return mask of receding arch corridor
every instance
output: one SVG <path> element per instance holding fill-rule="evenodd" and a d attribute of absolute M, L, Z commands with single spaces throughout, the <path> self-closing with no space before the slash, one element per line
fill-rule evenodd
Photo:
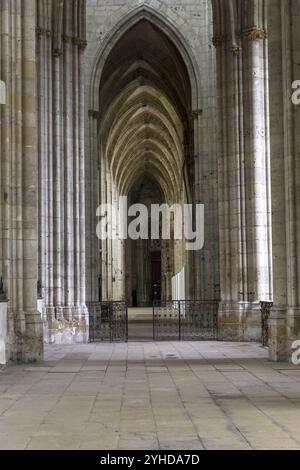
<path fill-rule="evenodd" d="M 300 449 L 300 107 L 298 102 L 300 81 L 300 0 L 0 0 L 0 449 L 170 449 Z"/>
<path fill-rule="evenodd" d="M 253 343 L 215 343 L 211 342 L 163 343 L 146 342 L 123 344 L 92 344 L 65 346 L 47 346 L 45 362 L 39 365 L 11 365 L 0 372 L 0 449 L 12 448 L 17 449 L 161 449 L 165 450 L 232 449 L 300 449 L 300 403 L 299 399 L 300 377 L 299 369 L 285 363 L 277 364 L 267 361 L 267 351 Z"/>
<path fill-rule="evenodd" d="M 169 36 L 168 28 L 159 27 L 154 17 L 137 19 L 133 25 L 129 23 L 116 42 L 112 41 L 111 48 L 102 68 L 98 66 L 101 77 L 98 95 L 100 113 L 98 134 L 99 150 L 99 160 L 97 189 L 93 196 L 98 206 L 102 207 L 98 214 L 102 223 L 106 222 L 109 234 L 120 233 L 122 223 L 127 224 L 127 214 L 122 215 L 122 222 L 113 218 L 106 204 L 111 204 L 117 212 L 121 208 L 120 198 L 127 197 L 131 208 L 143 203 L 149 210 L 153 204 L 181 205 L 190 201 L 193 184 L 193 158 L 194 134 L 192 114 L 192 77 L 180 52 Z M 182 243 L 173 237 L 167 241 L 161 236 L 156 240 L 132 240 L 110 242 L 110 238 L 98 242 L 97 263 L 90 273 L 95 278 L 101 269 L 101 300 L 126 300 L 130 306 L 149 307 L 154 300 L 172 300 L 172 279 L 184 269 L 189 270 L 189 260 Z M 174 233 L 174 221 L 170 231 Z"/>

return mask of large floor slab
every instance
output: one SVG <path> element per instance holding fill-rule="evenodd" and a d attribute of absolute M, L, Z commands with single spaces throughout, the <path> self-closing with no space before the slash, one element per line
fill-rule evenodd
<path fill-rule="evenodd" d="M 255 344 L 241 343 L 192 342 L 178 343 L 135 342 L 127 344 L 94 344 L 70 346 L 47 346 L 45 362 L 36 366 L 22 365 L 10 365 L 0 373 L 0 449 L 234 449 L 300 449 L 300 368 L 287 364 L 270 363 L 267 358 L 267 351 Z"/>

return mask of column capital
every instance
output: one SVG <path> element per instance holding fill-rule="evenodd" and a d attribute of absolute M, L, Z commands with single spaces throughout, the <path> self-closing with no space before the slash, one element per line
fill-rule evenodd
<path fill-rule="evenodd" d="M 244 38 L 250 41 L 264 40 L 267 39 L 267 34 L 265 30 L 265 29 L 256 26 L 242 30 L 241 35 Z"/>

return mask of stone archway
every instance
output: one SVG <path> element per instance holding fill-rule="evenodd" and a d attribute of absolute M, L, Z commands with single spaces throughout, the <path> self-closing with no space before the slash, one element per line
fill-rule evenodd
<path fill-rule="evenodd" d="M 120 25 L 116 29 L 116 37 L 112 36 L 98 57 L 93 81 L 92 94 L 96 83 L 99 87 L 97 93 L 99 112 L 90 114 L 94 121 L 91 135 L 97 134 L 97 149 L 99 161 L 98 188 L 99 196 L 96 204 L 111 203 L 118 205 L 119 196 L 132 196 L 136 191 L 140 182 L 150 177 L 158 188 L 162 195 L 160 202 L 171 205 L 192 202 L 194 139 L 194 123 L 193 106 L 198 105 L 197 68 L 188 55 L 187 49 L 176 35 L 173 29 L 169 29 L 158 15 L 147 8 L 135 12 L 122 26 L 120 35 Z M 101 253 L 95 271 L 100 269 L 101 295 L 102 300 L 122 299 L 127 298 L 131 304 L 134 289 L 131 282 L 126 282 L 126 277 L 133 275 L 128 268 L 131 262 L 128 258 L 130 252 L 122 241 L 99 241 L 96 251 Z M 191 263 L 183 248 L 184 242 L 162 243 L 162 295 L 172 298 L 172 278 Z M 142 303 L 150 302 L 149 286 L 144 291 Z M 113 234 L 118 232 L 118 226 L 111 224 L 110 228 Z M 149 281 L 149 272 L 145 277 L 145 284 Z M 154 249 L 149 246 L 148 257 Z M 176 37 L 175 43 L 170 39 Z M 179 50 L 176 43 L 181 44 Z"/>

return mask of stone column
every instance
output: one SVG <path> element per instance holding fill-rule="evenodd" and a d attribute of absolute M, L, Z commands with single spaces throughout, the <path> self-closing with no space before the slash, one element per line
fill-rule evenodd
<path fill-rule="evenodd" d="M 1 278 L 0 285 L 0 365 L 6 364 L 7 360 L 6 348 L 7 336 L 7 305 L 8 301 L 5 294 L 3 290 L 3 282 Z M 4 82 L 0 80 L 0 105 L 6 104 L 6 87 Z M 1 216 L 0 219 L 1 221 Z"/>
<path fill-rule="evenodd" d="M 293 81 L 300 79 L 299 69 L 298 65 L 300 61 L 300 1 L 290 2 L 282 2 L 274 0 L 268 3 L 268 15 L 270 34 L 270 52 L 269 56 L 270 68 L 270 103 L 271 131 L 271 145 L 273 236 L 274 296 L 274 304 L 269 323 L 269 344 L 270 358 L 275 361 L 290 359 L 292 352 L 292 342 L 300 339 L 300 270 L 299 265 L 300 227 L 299 190 L 300 168 L 299 160 L 300 142 L 298 129 L 300 124 L 299 106 L 294 105 L 291 98 Z"/>
<path fill-rule="evenodd" d="M 269 150 L 268 145 L 269 129 L 268 124 L 267 49 L 263 2 L 243 2 L 242 6 L 241 23 L 235 12 L 232 2 L 225 1 L 219 15 L 219 21 L 216 26 L 214 43 L 217 48 L 219 119 L 219 192 L 221 297 L 219 317 L 220 340 L 261 340 L 261 317 L 259 301 L 271 299 L 271 262 Z M 242 38 L 235 36 L 238 30 L 242 30 Z"/>
<path fill-rule="evenodd" d="M 10 300 L 8 307 L 7 354 L 8 358 L 26 361 L 36 361 L 42 358 L 43 350 L 41 321 L 37 309 L 37 184 L 38 180 L 37 143 L 36 52 L 36 0 L 21 1 L 17 0 L 5 0 L 0 2 L 0 20 L 1 24 L 0 51 L 1 62 L 0 67 L 1 78 L 6 82 L 7 92 L 6 105 L 1 106 L 0 166 L 1 204 L 0 220 L 1 226 L 0 241 L 0 277 L 3 277 L 5 288 Z"/>
<path fill-rule="evenodd" d="M 86 307 L 86 224 L 86 212 L 85 208 L 86 202 L 85 197 L 86 193 L 85 188 L 86 164 L 85 145 L 85 50 L 87 45 L 86 36 L 86 0 L 80 0 L 78 6 L 78 16 L 79 20 L 78 29 L 78 35 L 79 39 L 78 44 L 78 125 L 78 151 L 79 155 L 78 160 L 78 189 L 79 193 L 78 204 L 79 230 L 78 238 L 79 260 L 78 287 L 80 292 L 79 297 L 79 301 L 80 311 L 84 321 L 88 324 L 88 313 Z"/>
<path fill-rule="evenodd" d="M 187 284 L 189 287 L 186 291 L 186 297 L 199 300 L 219 300 L 219 286 L 220 282 L 219 261 L 219 236 L 218 203 L 218 163 L 216 129 L 216 121 L 217 117 L 216 100 L 217 81 L 216 76 L 216 55 L 211 43 L 211 39 L 213 35 L 213 21 L 211 20 L 212 2 L 208 1 L 203 7 L 207 15 L 201 38 L 199 42 L 201 49 L 201 79 L 198 84 L 199 90 L 199 99 L 198 106 L 193 108 L 191 112 L 191 123 L 193 131 L 194 141 L 191 150 L 193 154 L 193 168 L 189 168 L 189 178 L 191 185 L 192 202 L 196 204 L 204 204 L 205 210 L 205 220 L 204 224 L 205 236 L 205 242 L 202 250 L 194 252 L 186 252 L 186 276 L 188 280 Z"/>
<path fill-rule="evenodd" d="M 247 315 L 244 311 L 247 307 L 247 279 L 248 275 L 246 253 L 245 220 L 245 181 L 243 159 L 244 148 L 240 138 L 243 130 L 242 125 L 243 105 L 242 101 L 241 76 L 242 60 L 240 46 L 228 40 L 226 34 L 222 30 L 214 38 L 214 43 L 217 50 L 218 98 L 220 116 L 219 135 L 219 220 L 220 242 L 220 271 L 221 301 L 219 316 L 219 325 L 220 339 L 238 340 L 244 339 Z"/>
<path fill-rule="evenodd" d="M 86 154 L 86 173 L 89 177 L 89 183 L 86 187 L 86 242 L 87 246 L 86 267 L 86 295 L 88 301 L 98 301 L 99 293 L 99 276 L 102 283 L 101 289 L 103 294 L 107 291 L 105 281 L 106 277 L 105 270 L 105 245 L 99 241 L 96 235 L 96 226 L 99 221 L 96 217 L 97 206 L 98 202 L 98 190 L 101 195 L 101 201 L 105 201 L 104 191 L 105 179 L 103 165 L 100 167 L 99 161 L 101 161 L 102 149 L 98 147 L 98 135 L 99 113 L 94 110 L 88 110 L 87 116 L 90 141 L 91 143 L 88 156 Z"/>
<path fill-rule="evenodd" d="M 70 343 L 88 340 L 88 315 L 85 303 L 85 196 L 84 128 L 84 49 L 86 45 L 85 34 L 85 0 L 63 1 L 40 0 L 38 4 L 38 29 L 39 85 L 39 102 L 40 116 L 39 120 L 40 224 L 41 230 L 39 256 L 39 273 L 44 290 L 44 324 L 46 342 L 55 342 Z"/>

